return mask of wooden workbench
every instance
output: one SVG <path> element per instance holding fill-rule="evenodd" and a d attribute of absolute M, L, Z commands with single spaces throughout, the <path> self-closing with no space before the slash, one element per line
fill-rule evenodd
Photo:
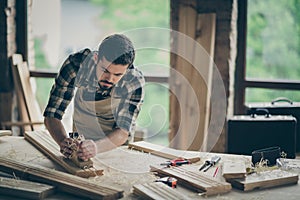
<path fill-rule="evenodd" d="M 166 159 L 128 149 L 126 146 L 124 146 L 111 151 L 97 155 L 96 159 L 103 164 L 104 174 L 105 175 L 94 178 L 90 178 L 90 181 L 103 184 L 124 190 L 124 195 L 123 199 L 139 199 L 132 192 L 132 186 L 138 184 L 152 182 L 158 178 L 148 170 L 151 164 L 157 164 L 166 161 Z M 46 157 L 22 137 L 8 136 L 4 136 L 0 138 L 0 155 L 20 161 L 40 165 L 48 168 L 65 171 Z M 261 190 L 245 192 L 235 189 L 226 194 L 208 197 L 203 197 L 196 193 L 181 187 L 175 189 L 193 199 L 251 199 L 255 198 L 262 199 L 300 199 L 300 188 L 299 183 L 295 185 L 287 186 Z M 82 198 L 63 193 L 56 193 L 46 198 L 46 200 L 51 200 L 62 199 L 66 200 L 71 199 L 78 200 Z M 234 159 L 238 160 L 243 159 L 249 159 L 248 157 L 222 154 L 222 159 Z M 204 159 L 210 155 L 205 153 L 193 152 Z M 0 195 L 0 200 L 19 199 Z M 200 163 L 195 163 L 197 169 Z"/>

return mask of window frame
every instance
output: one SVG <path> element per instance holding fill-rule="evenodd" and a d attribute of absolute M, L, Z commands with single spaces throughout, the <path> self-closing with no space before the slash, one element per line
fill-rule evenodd
<path fill-rule="evenodd" d="M 238 0 L 238 11 L 237 32 L 238 30 L 237 37 L 237 50 L 236 69 L 235 73 L 234 96 L 234 114 L 245 114 L 246 112 L 245 99 L 246 89 L 249 88 L 275 89 L 282 90 L 282 89 L 289 90 L 300 90 L 300 81 L 291 80 L 287 80 L 277 79 L 268 81 L 263 79 L 255 78 L 246 78 L 246 60 L 247 24 L 247 16 L 248 0 Z"/>

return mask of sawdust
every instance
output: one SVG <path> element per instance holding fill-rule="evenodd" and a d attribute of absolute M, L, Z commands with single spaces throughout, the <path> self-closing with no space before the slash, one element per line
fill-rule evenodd
<path fill-rule="evenodd" d="M 16 158 L 17 154 L 16 150 L 15 150 L 13 145 L 11 145 L 9 150 L 4 154 L 6 154 L 8 158 Z"/>

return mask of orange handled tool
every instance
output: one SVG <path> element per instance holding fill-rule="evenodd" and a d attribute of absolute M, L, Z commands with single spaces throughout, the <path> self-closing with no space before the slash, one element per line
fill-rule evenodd
<path fill-rule="evenodd" d="M 160 182 L 164 183 L 173 188 L 176 188 L 177 184 L 177 179 L 172 177 L 164 177 L 162 178 L 161 178 L 155 181 L 156 182 Z"/>
<path fill-rule="evenodd" d="M 161 165 L 172 166 L 180 166 L 184 164 L 188 164 L 192 163 L 190 161 L 186 159 L 179 158 L 177 159 L 171 160 L 164 163 L 161 163 Z"/>

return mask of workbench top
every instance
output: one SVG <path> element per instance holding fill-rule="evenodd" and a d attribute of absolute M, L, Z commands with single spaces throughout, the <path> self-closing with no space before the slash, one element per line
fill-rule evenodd
<path fill-rule="evenodd" d="M 96 177 L 90 178 L 90 181 L 103 184 L 124 190 L 124 195 L 123 199 L 139 199 L 132 192 L 132 186 L 138 184 L 152 182 L 158 178 L 153 173 L 149 172 L 150 168 L 149 166 L 164 162 L 167 159 L 129 149 L 125 146 L 121 147 L 111 151 L 97 155 L 95 159 L 102 164 L 104 171 L 104 175 Z M 22 137 L 10 136 L 0 137 L 0 156 L 9 158 L 24 162 L 40 165 L 49 168 L 64 171 L 62 168 L 50 160 Z M 226 194 L 208 197 L 203 197 L 196 193 L 179 186 L 175 189 L 193 199 L 274 199 L 300 199 L 300 187 L 298 183 L 297 185 L 286 186 L 248 192 L 244 192 L 233 188 L 232 191 Z M 63 193 L 56 193 L 46 198 L 46 200 L 55 200 L 62 199 L 66 200 L 70 199 L 75 200 L 83 199 L 82 198 Z M 190 152 L 199 155 L 202 160 L 197 163 L 191 165 L 197 170 L 202 162 L 208 157 L 212 156 L 211 153 Z M 223 160 L 233 160 L 250 159 L 246 156 L 231 155 L 225 154 L 220 154 Z M 18 198 L 3 196 L 0 193 L 0 200 L 13 200 Z M 220 172 L 217 176 L 221 176 Z"/>

